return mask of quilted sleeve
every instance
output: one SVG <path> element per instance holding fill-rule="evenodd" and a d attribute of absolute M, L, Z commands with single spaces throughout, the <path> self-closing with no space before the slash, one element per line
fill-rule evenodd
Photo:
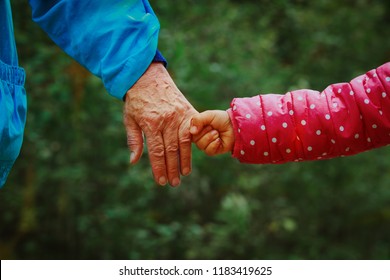
<path fill-rule="evenodd" d="M 321 92 L 305 89 L 288 92 L 284 95 L 271 94 L 255 96 L 250 98 L 237 98 L 233 100 L 229 109 L 235 133 L 235 143 L 233 154 L 239 161 L 246 163 L 281 163 L 296 161 L 326 159 L 341 156 L 348 156 L 368 150 L 390 144 L 390 63 L 385 64 L 358 77 L 347 83 L 340 83 L 331 85 Z"/>

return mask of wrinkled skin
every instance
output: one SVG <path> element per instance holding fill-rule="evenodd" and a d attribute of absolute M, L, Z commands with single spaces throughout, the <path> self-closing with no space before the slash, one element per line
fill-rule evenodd
<path fill-rule="evenodd" d="M 159 63 L 152 63 L 144 74 L 133 86 L 126 94 L 126 99 L 124 107 L 124 123 L 127 133 L 127 139 L 129 148 L 131 153 L 130 158 L 131 164 L 135 164 L 140 159 L 143 149 L 143 134 L 145 137 L 154 179 L 159 185 L 165 185 L 168 181 L 171 186 L 178 186 L 180 183 L 180 175 L 189 175 L 191 171 L 191 135 L 189 131 L 190 122 L 193 115 L 197 112 L 176 86 L 163 64 Z"/>

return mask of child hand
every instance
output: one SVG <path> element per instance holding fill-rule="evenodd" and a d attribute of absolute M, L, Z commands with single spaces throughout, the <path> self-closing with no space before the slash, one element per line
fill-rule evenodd
<path fill-rule="evenodd" d="M 210 111 L 206 111 L 195 115 L 192 119 L 190 130 L 190 132 L 193 136 L 193 141 L 199 149 L 204 151 L 207 155 L 214 156 L 212 155 L 222 154 L 227 152 L 232 151 L 234 144 L 234 133 L 232 124 L 229 116 L 226 111 L 218 110 L 214 110 Z"/>

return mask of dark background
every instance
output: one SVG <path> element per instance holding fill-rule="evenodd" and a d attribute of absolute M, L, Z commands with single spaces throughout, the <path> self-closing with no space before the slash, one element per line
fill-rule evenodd
<path fill-rule="evenodd" d="M 228 155 L 211 158 L 194 149 L 193 174 L 183 179 L 180 188 L 160 187 L 153 182 L 146 150 L 138 166 L 130 166 L 122 117 L 122 102 L 109 96 L 99 81 L 59 50 L 31 20 L 31 11 L 26 0 L 13 0 L 12 4 L 21 65 L 26 69 L 29 110 L 23 149 L 4 188 L 0 192 L 0 259 L 390 259 L 390 149 L 386 147 L 355 156 L 324 161 L 271 165 L 242 165 Z M 261 93 L 284 93 L 293 89 L 308 88 L 321 90 L 331 83 L 347 81 L 390 60 L 390 2 L 381 0 L 329 1 L 282 0 L 268 1 L 151 0 L 151 3 L 161 22 L 159 48 L 169 61 L 169 70 L 178 86 L 197 110 L 226 109 L 233 97 L 252 96 Z"/>

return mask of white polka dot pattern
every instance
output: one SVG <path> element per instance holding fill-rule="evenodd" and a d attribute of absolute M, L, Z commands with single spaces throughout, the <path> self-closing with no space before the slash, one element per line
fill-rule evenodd
<path fill-rule="evenodd" d="M 275 94 L 268 94 L 245 98 L 237 98 L 232 101 L 230 113 L 235 131 L 236 138 L 233 155 L 242 162 L 253 163 L 281 163 L 291 161 L 313 160 L 324 159 L 340 156 L 346 156 L 374 148 L 390 144 L 390 63 L 385 64 L 354 79 L 350 82 L 330 85 L 322 92 L 310 90 L 296 90 L 283 95 Z"/>

